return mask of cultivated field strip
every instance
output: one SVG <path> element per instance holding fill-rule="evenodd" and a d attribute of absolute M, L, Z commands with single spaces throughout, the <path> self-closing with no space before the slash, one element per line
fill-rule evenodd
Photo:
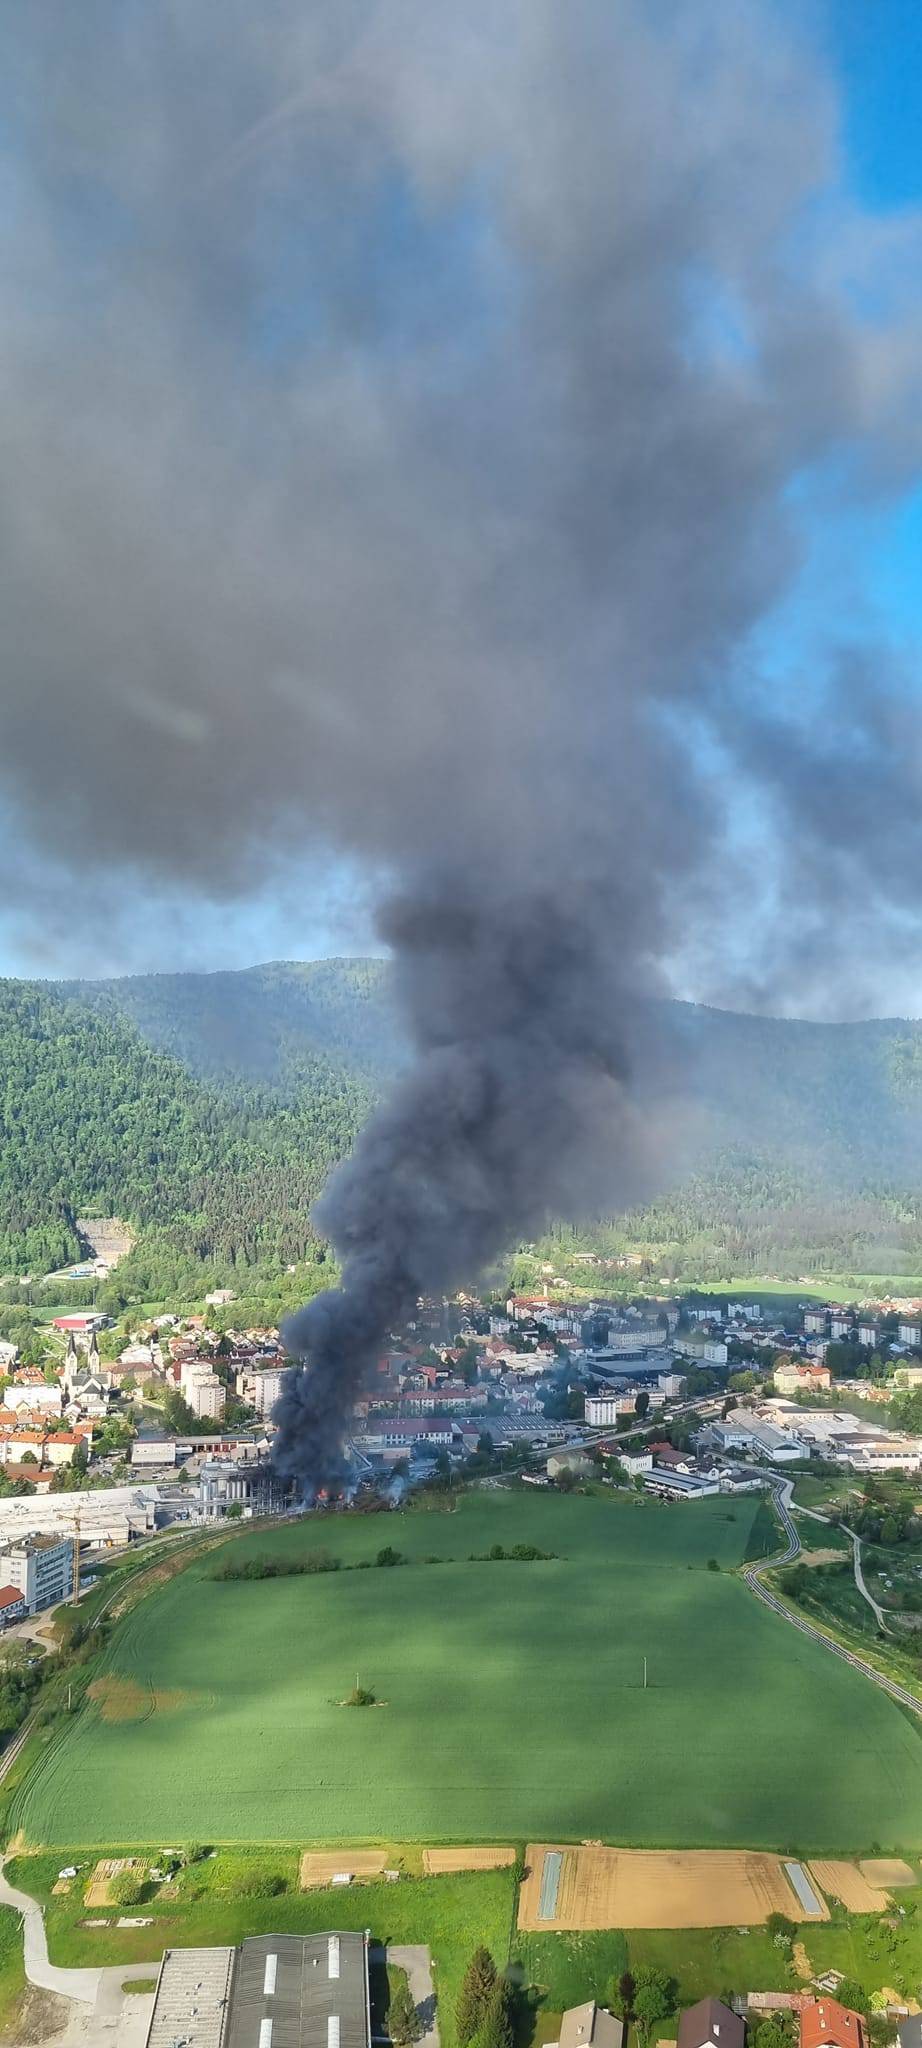
<path fill-rule="evenodd" d="M 580 1931 L 613 1928 L 684 1928 L 763 1924 L 774 1910 L 799 1920 L 804 1913 L 789 1882 L 780 1857 L 759 1852 L 699 1850 L 652 1851 L 628 1850 L 596 1845 L 529 1844 L 525 1860 L 526 1875 L 520 1891 L 518 1922 L 521 1931 Z M 553 1918 L 542 1918 L 540 1907 L 545 1856 L 556 1853 L 563 1858 Z M 822 1901 L 822 1919 L 830 1917 Z"/>

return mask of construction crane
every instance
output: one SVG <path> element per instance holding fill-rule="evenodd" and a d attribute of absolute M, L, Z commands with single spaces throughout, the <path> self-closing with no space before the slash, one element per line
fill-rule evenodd
<path fill-rule="evenodd" d="M 72 1570 L 72 1587 L 71 1598 L 72 1604 L 78 1604 L 80 1595 L 80 1551 L 81 1529 L 80 1509 L 78 1505 L 75 1511 L 74 1526 L 74 1540 Z"/>

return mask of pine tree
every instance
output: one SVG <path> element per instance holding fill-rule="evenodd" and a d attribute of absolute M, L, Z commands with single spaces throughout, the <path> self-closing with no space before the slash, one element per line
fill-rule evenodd
<path fill-rule="evenodd" d="M 505 1978 L 498 1978 L 489 1999 L 485 2015 L 477 2036 L 478 2048 L 513 2048 L 514 2034 L 512 2018 L 510 1990 Z"/>
<path fill-rule="evenodd" d="M 456 2030 L 460 2048 L 471 2042 L 486 2017 L 487 2009 L 496 1984 L 496 1969 L 489 1951 L 482 1945 L 475 1952 L 465 1973 L 456 2005 Z"/>
<path fill-rule="evenodd" d="M 388 2031 L 395 2048 L 412 2048 L 412 2044 L 419 2042 L 423 2030 L 419 2015 L 411 1995 L 407 1979 L 402 1977 L 390 2000 L 388 2011 Z"/>

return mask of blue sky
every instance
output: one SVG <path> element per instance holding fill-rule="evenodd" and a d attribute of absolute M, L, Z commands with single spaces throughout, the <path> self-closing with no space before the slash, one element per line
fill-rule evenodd
<path fill-rule="evenodd" d="M 189 903 L 179 909 L 151 897 L 136 900 L 129 924 L 111 922 L 101 908 L 97 942 L 88 941 L 85 922 L 71 935 L 65 909 L 48 921 L 40 950 L 28 921 L 0 905 L 0 972 L 41 975 L 95 973 L 147 968 L 240 966 L 258 959 L 366 951 L 374 946 L 371 921 L 356 875 L 315 865 L 312 870 L 240 906 Z M 872 621 L 914 665 L 922 640 L 922 496 L 921 489 L 886 514 L 841 512 L 830 497 L 805 498 L 803 517 L 808 544 L 806 570 L 777 617 L 766 622 L 759 639 L 764 659 L 777 679 L 795 673 L 828 627 Z M 922 206 L 922 0 L 816 0 L 816 36 L 825 46 L 840 89 L 845 184 L 866 207 L 897 220 L 902 210 Z M 431 248 L 425 267 L 426 301 L 451 328 L 451 294 L 465 288 L 464 250 Z M 293 329 L 286 326 L 283 307 L 266 305 L 267 333 L 283 364 L 286 346 L 297 347 L 310 306 L 298 301 Z M 354 259 L 367 268 L 368 250 L 357 248 Z M 387 306 L 381 306 L 382 328 L 387 329 Z"/>

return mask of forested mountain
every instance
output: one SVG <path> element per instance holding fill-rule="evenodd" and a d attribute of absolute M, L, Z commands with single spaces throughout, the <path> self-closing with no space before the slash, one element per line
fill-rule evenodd
<path fill-rule="evenodd" d="M 303 964 L 278 963 L 236 973 L 146 976 L 94 983 L 0 982 L 0 1272 L 46 1269 L 76 1254 L 75 1217 L 88 1212 L 119 1214 L 147 1241 L 168 1245 L 181 1257 L 226 1266 L 300 1259 L 313 1248 L 309 1206 L 331 1164 L 348 1150 L 366 1113 L 404 1054 L 384 962 L 343 960 Z M 919 1271 L 922 1261 L 922 1024 L 894 1021 L 826 1026 L 744 1016 L 676 1004 L 662 1012 L 687 1089 L 690 1110 L 676 1134 L 678 1169 L 671 1190 L 647 1210 L 599 1226 L 599 1239 L 619 1248 L 642 1246 L 658 1269 L 684 1272 Z"/>
<path fill-rule="evenodd" d="M 87 1008 L 47 985 L 0 981 L 0 1272 L 52 1267 L 78 1255 L 74 1218 L 87 1213 L 118 1214 L 140 1231 L 164 1231 L 178 1251 L 217 1262 L 299 1258 L 312 1246 L 309 1206 L 330 1166 L 348 1151 L 372 1101 L 369 1083 L 349 1067 L 305 1046 L 300 1060 L 298 1088 L 288 1095 L 238 1076 L 223 1085 L 205 1080 L 172 1055 L 151 1047 L 114 1007 Z"/>

